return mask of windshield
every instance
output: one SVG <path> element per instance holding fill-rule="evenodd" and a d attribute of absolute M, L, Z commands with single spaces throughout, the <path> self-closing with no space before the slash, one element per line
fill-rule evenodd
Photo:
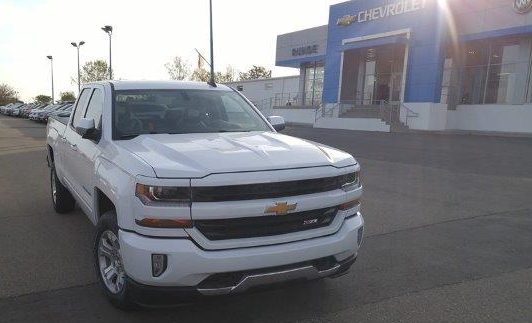
<path fill-rule="evenodd" d="M 126 139 L 143 134 L 174 134 L 197 133 L 240 132 L 261 131 L 272 131 L 259 115 L 240 95 L 232 91 L 204 90 L 125 90 L 115 92 L 114 127 L 116 139 Z"/>

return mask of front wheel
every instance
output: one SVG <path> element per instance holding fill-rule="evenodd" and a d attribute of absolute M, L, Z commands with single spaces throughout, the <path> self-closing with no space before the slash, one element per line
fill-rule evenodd
<path fill-rule="evenodd" d="M 54 208 L 56 212 L 62 214 L 70 212 L 74 209 L 75 205 L 75 201 L 73 197 L 66 187 L 60 182 L 57 176 L 54 166 L 52 164 L 51 171 L 50 179 L 51 185 L 51 193 L 52 201 Z"/>
<path fill-rule="evenodd" d="M 137 306 L 130 300 L 130 287 L 128 283 L 128 278 L 125 272 L 122 260 L 118 235 L 118 226 L 115 211 L 109 211 L 102 216 L 98 222 L 96 235 L 94 243 L 94 252 L 95 266 L 99 281 L 105 295 L 115 307 L 126 310 L 134 309 Z"/>

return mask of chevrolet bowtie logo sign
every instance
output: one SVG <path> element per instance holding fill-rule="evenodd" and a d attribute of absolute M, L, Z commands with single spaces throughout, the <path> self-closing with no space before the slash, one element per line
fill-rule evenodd
<path fill-rule="evenodd" d="M 514 0 L 514 7 L 515 11 L 522 14 L 526 13 L 530 11 L 532 7 L 532 0 Z"/>
<path fill-rule="evenodd" d="M 295 211 L 297 207 L 297 203 L 295 204 L 288 204 L 287 202 L 283 202 L 281 203 L 277 203 L 273 206 L 269 207 L 266 208 L 265 213 L 265 214 L 269 214 L 274 213 L 277 215 L 284 215 L 288 214 L 289 211 Z"/>

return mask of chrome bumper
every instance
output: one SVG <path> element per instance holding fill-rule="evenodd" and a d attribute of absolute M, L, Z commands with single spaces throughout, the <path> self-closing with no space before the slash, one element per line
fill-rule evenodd
<path fill-rule="evenodd" d="M 332 267 L 327 269 L 321 270 L 312 265 L 308 265 L 300 267 L 257 274 L 252 274 L 244 276 L 238 283 L 233 286 L 218 288 L 198 288 L 197 290 L 201 295 L 208 296 L 218 296 L 222 295 L 242 293 L 254 287 L 263 286 L 294 281 L 307 280 L 307 281 L 330 277 L 338 277 L 347 272 L 356 259 L 355 257 L 350 257 L 348 259 L 336 264 Z"/>

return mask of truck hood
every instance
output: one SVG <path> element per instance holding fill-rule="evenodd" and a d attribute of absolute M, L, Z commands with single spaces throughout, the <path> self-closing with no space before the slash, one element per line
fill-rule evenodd
<path fill-rule="evenodd" d="M 167 134 L 147 135 L 142 135 L 127 141 L 115 141 L 118 145 L 136 155 L 150 165 L 158 178 L 200 178 L 212 174 L 272 170 L 324 166 L 344 167 L 357 164 L 351 155 L 336 149 L 308 141 L 272 132 L 251 132 L 249 133 L 184 134 L 171 135 Z"/>

